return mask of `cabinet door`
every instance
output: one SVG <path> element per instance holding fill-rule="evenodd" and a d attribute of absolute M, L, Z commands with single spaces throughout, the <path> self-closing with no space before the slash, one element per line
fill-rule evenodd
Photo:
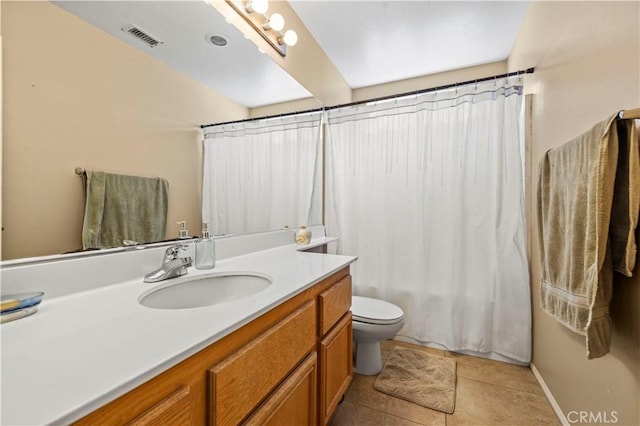
<path fill-rule="evenodd" d="M 159 402 L 143 413 L 138 417 L 127 424 L 133 426 L 162 425 L 188 425 L 192 424 L 192 412 L 190 408 L 190 388 L 187 386 L 183 386 L 164 399 Z"/>
<path fill-rule="evenodd" d="M 268 399 L 256 411 L 247 421 L 247 425 L 289 425 L 293 426 L 310 425 L 315 425 L 317 421 L 316 408 L 317 404 L 316 393 L 317 357 L 314 351 L 303 362 Z"/>
<path fill-rule="evenodd" d="M 349 311 L 337 324 L 333 330 L 321 341 L 320 346 L 320 423 L 324 425 L 327 424 L 341 399 L 351 382 L 352 376 L 352 319 L 351 314 Z"/>
<path fill-rule="evenodd" d="M 310 301 L 225 360 L 209 370 L 210 384 L 210 402 L 209 409 L 210 425 L 236 425 L 248 416 L 261 402 L 265 400 L 299 363 L 316 345 L 316 306 L 314 301 Z"/>

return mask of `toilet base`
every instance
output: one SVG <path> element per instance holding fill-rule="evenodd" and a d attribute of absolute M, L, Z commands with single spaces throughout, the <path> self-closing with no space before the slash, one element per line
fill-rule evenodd
<path fill-rule="evenodd" d="M 355 369 L 356 373 L 363 375 L 377 375 L 382 369 L 382 364 L 380 342 L 376 341 L 374 342 L 356 342 L 356 356 Z"/>

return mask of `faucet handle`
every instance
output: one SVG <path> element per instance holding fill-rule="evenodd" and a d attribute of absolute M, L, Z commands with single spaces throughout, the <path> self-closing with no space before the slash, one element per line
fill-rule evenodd
<path fill-rule="evenodd" d="M 177 259 L 179 254 L 180 250 L 187 250 L 187 245 L 185 244 L 176 244 L 176 245 L 168 247 L 165 252 L 165 256 L 164 261 L 165 263 L 169 261 Z"/>

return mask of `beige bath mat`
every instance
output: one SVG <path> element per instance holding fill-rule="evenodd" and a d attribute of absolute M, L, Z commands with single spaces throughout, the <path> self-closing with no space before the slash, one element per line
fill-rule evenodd
<path fill-rule="evenodd" d="M 375 389 L 384 393 L 436 410 L 450 414 L 454 412 L 455 402 L 456 378 L 456 360 L 428 354 L 417 350 L 396 346 L 390 355 L 374 384 Z"/>

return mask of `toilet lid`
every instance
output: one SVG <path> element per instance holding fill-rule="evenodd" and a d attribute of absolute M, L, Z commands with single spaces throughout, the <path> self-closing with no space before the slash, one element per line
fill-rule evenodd
<path fill-rule="evenodd" d="M 352 296 L 352 306 L 351 308 L 353 320 L 361 322 L 376 324 L 391 324 L 399 322 L 404 318 L 403 311 L 397 306 L 391 303 L 382 300 L 359 296 Z"/>

